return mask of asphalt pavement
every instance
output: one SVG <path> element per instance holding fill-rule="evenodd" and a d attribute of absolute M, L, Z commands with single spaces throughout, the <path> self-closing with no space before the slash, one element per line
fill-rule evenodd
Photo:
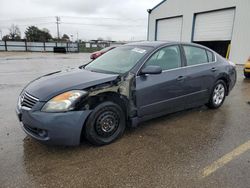
<path fill-rule="evenodd" d="M 89 61 L 89 54 L 20 53 L 7 53 L 1 52 L 0 58 L 0 187 L 94 187 L 193 187 L 220 187 L 245 188 L 250 187 L 250 105 L 250 81 L 243 78 L 242 67 L 238 66 L 238 80 L 234 89 L 227 98 L 223 106 L 217 110 L 210 110 L 204 106 L 202 107 L 169 115 L 143 123 L 137 128 L 127 130 L 124 136 L 113 144 L 101 147 L 96 147 L 84 142 L 79 147 L 59 147 L 43 145 L 27 136 L 21 129 L 15 113 L 16 101 L 21 90 L 29 81 L 47 73 L 81 65 Z"/>

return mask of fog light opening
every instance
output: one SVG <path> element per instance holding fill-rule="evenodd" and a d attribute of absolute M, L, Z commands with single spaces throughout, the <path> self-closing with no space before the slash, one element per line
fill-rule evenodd
<path fill-rule="evenodd" d="M 38 130 L 38 135 L 41 137 L 47 137 L 48 135 L 47 131 L 43 130 L 39 129 L 41 130 Z"/>

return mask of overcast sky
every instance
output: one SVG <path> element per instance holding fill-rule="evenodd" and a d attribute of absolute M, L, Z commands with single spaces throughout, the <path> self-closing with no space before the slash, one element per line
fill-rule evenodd
<path fill-rule="evenodd" d="M 162 0 L 0 0 L 0 29 L 3 35 L 7 34 L 11 24 L 15 24 L 19 26 L 22 32 L 22 37 L 24 37 L 25 28 L 30 25 L 35 25 L 42 29 L 43 28 L 48 28 L 53 36 L 56 37 L 56 31 L 55 16 L 60 16 L 61 19 L 60 30 L 61 35 L 65 33 L 69 35 L 73 35 L 74 40 L 76 40 L 78 32 L 78 38 L 85 40 L 94 39 L 101 37 L 105 39 L 120 40 L 145 40 L 147 31 L 147 9 L 152 8 Z"/>

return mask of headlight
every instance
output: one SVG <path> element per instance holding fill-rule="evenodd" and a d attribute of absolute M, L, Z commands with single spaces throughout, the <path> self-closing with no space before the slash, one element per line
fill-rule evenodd
<path fill-rule="evenodd" d="M 82 97 L 87 95 L 87 92 L 85 91 L 78 90 L 74 90 L 72 91 L 66 92 L 59 95 L 53 98 L 44 105 L 42 109 L 43 112 L 64 112 L 69 111 L 73 109 L 76 102 Z"/>

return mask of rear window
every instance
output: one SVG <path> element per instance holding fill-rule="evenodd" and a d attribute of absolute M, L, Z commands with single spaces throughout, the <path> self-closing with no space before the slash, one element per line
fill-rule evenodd
<path fill-rule="evenodd" d="M 208 61 L 208 57 L 205 49 L 197 47 L 191 46 L 184 46 L 184 50 L 187 62 L 187 64 L 188 66 L 201 64 L 209 62 Z"/>

